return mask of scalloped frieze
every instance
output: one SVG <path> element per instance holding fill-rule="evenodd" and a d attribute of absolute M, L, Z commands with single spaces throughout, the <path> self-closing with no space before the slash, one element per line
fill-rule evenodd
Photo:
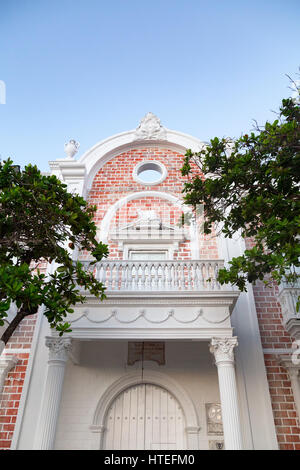
<path fill-rule="evenodd" d="M 76 309 L 74 313 L 68 317 L 68 321 L 72 323 L 72 326 L 80 326 L 84 324 L 94 325 L 96 327 L 119 327 L 123 325 L 125 327 L 166 327 L 178 327 L 178 328 L 195 326 L 196 327 L 214 328 L 223 326 L 227 328 L 230 326 L 230 315 L 227 308 L 221 307 L 217 308 L 175 307 L 168 307 L 163 308 L 151 307 L 146 308 L 133 306 L 129 307 L 116 306 L 113 308 L 93 308 L 89 307 Z"/>

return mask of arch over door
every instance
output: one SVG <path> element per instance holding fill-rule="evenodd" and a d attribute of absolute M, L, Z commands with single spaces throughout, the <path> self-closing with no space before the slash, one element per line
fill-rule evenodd
<path fill-rule="evenodd" d="M 143 383 L 128 388 L 118 395 L 108 410 L 105 423 L 106 431 L 104 446 L 105 449 L 132 450 L 138 449 L 147 450 L 157 449 L 158 450 L 173 450 L 186 449 L 185 423 L 185 419 L 183 411 L 177 400 L 172 394 L 162 387 L 156 385 Z"/>

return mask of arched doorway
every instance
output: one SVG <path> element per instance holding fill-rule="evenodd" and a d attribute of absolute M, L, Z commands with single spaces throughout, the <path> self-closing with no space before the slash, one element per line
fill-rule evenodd
<path fill-rule="evenodd" d="M 175 450 L 187 448 L 185 427 L 186 428 L 185 418 L 183 410 L 177 399 L 167 390 L 159 385 L 148 383 L 141 383 L 129 387 L 120 393 L 113 401 L 107 410 L 105 422 L 104 449 L 115 450 L 113 449 L 126 450 L 144 449 L 150 450 L 154 449 L 159 450 Z"/>

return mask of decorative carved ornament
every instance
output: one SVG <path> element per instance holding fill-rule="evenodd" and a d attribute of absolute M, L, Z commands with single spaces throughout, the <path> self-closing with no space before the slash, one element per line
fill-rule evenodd
<path fill-rule="evenodd" d="M 222 435 L 223 433 L 222 415 L 221 411 L 221 407 L 220 403 L 206 403 L 206 413 L 207 427 L 207 431 L 208 435 Z"/>
<path fill-rule="evenodd" d="M 163 323 L 172 318 L 176 321 L 183 324 L 187 324 L 195 322 L 199 318 L 203 315 L 203 311 L 204 310 L 200 309 L 194 314 L 193 318 L 188 319 L 184 318 L 179 318 L 176 314 L 175 310 L 171 309 L 167 312 L 159 319 L 154 319 L 147 315 L 147 311 L 144 309 L 140 309 L 133 318 L 120 318 L 120 312 L 116 309 L 111 310 L 110 314 L 105 318 L 99 318 L 98 311 L 96 315 L 98 318 L 89 317 L 90 313 L 89 309 L 84 309 L 83 313 L 73 319 L 70 316 L 69 320 L 72 324 L 84 317 L 92 323 L 105 323 L 113 318 L 120 323 L 128 324 L 136 322 L 138 319 L 143 318 L 147 321 L 151 323 L 157 323 L 155 324 Z M 225 321 L 229 315 L 226 315 L 226 317 L 217 323 L 219 323 Z M 207 322 L 211 323 L 215 323 L 217 322 L 211 322 L 203 317 Z"/>
<path fill-rule="evenodd" d="M 212 338 L 210 348 L 210 352 L 215 355 L 216 363 L 224 361 L 227 361 L 234 362 L 234 349 L 238 344 L 237 338 L 235 337 L 231 337 L 233 338 Z"/>
<path fill-rule="evenodd" d="M 224 441 L 222 440 L 209 440 L 209 450 L 224 450 Z"/>
<path fill-rule="evenodd" d="M 148 112 L 145 116 L 140 122 L 139 126 L 137 128 L 134 136 L 134 140 L 147 140 L 162 139 L 166 139 L 166 129 L 162 126 L 159 118 L 151 112 Z"/>
<path fill-rule="evenodd" d="M 72 346 L 72 338 L 50 337 L 46 337 L 46 345 L 49 349 L 49 359 L 51 360 L 66 361 L 68 356 L 67 353 L 71 350 Z"/>

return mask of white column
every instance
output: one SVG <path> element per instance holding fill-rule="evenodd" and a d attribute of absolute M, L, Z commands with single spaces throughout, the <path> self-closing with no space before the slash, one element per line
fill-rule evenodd
<path fill-rule="evenodd" d="M 222 413 L 225 447 L 226 450 L 238 450 L 242 449 L 242 438 L 239 414 L 237 390 L 234 363 L 234 347 L 238 344 L 236 336 L 229 338 L 212 338 L 210 346 L 210 352 L 214 354 L 216 364 L 218 371 L 219 387 Z"/>
<path fill-rule="evenodd" d="M 49 349 L 49 353 L 48 370 L 45 387 L 40 417 L 36 435 L 35 444 L 34 449 L 49 450 L 53 449 L 60 406 L 66 363 L 68 358 L 68 352 L 71 348 L 72 344 L 72 339 L 69 337 L 65 338 L 59 337 L 46 337 L 46 345 Z"/>

